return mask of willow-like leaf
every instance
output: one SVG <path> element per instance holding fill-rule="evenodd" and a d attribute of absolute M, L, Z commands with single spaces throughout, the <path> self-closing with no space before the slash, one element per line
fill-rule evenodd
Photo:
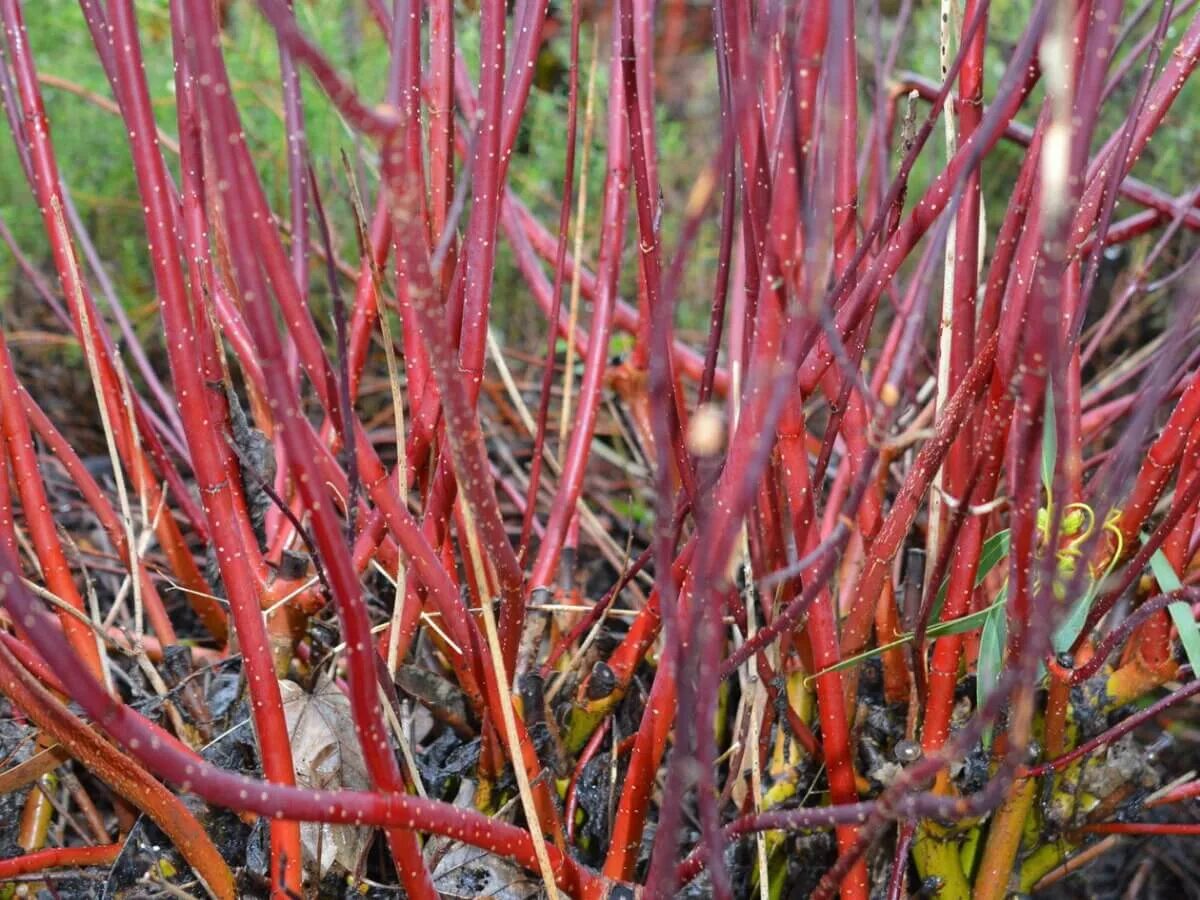
<path fill-rule="evenodd" d="M 970 614 L 930 626 L 926 631 L 927 637 L 934 637 L 959 634 L 971 631 L 984 624 L 989 614 L 1003 607 L 1007 599 L 1006 590 L 997 601 L 988 607 Z M 808 677 L 805 684 L 810 683 L 820 676 L 852 667 L 864 661 L 911 642 L 915 636 L 914 632 L 909 632 L 892 641 L 847 658 Z"/>
<path fill-rule="evenodd" d="M 986 539 L 981 549 L 975 580 L 975 587 L 979 587 L 990 572 L 1009 552 L 1010 540 L 1010 529 L 1005 529 Z M 949 578 L 947 576 L 942 583 L 932 608 L 931 621 L 939 622 L 948 589 Z"/>
<path fill-rule="evenodd" d="M 1200 630 L 1188 602 L 1180 600 L 1170 604 L 1168 610 L 1177 629 L 1189 664 L 1193 672 L 1193 678 L 1200 670 Z M 1160 548 L 1151 556 L 1150 567 L 1163 592 L 1181 591 L 1183 584 Z"/>

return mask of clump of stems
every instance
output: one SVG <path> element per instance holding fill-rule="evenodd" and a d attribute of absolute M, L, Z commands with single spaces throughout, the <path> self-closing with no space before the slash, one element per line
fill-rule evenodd
<path fill-rule="evenodd" d="M 1080 787 L 1095 755 L 1195 696 L 1200 637 L 1193 614 L 1200 563 L 1200 378 L 1196 176 L 1178 198 L 1135 174 L 1153 139 L 1164 140 L 1200 57 L 1200 17 L 1188 3 L 1036 0 L 1012 35 L 989 0 L 944 3 L 937 74 L 896 69 L 906 42 L 921 41 L 912 4 L 713 1 L 698 47 L 683 50 L 690 9 L 642 0 L 553 12 L 545 0 L 480 0 L 478 16 L 442 0 L 367 3 L 388 57 L 386 84 L 352 86 L 283 0 L 257 0 L 278 44 L 286 159 L 286 205 L 250 149 L 221 22 L 210 0 L 169 0 L 173 115 L 159 121 L 144 64 L 146 31 L 132 0 L 79 0 L 111 95 L 93 98 L 123 122 L 136 181 L 165 367 L 156 368 L 118 301 L 106 314 L 94 293 L 112 291 L 68 193 L 43 95 L 53 61 L 34 58 L 18 0 L 0 0 L 4 58 L 0 92 L 57 283 L 40 276 L 4 227 L 10 249 L 83 356 L 121 489 L 113 497 L 88 470 L 0 339 L 0 691 L 38 733 L 94 773 L 110 797 L 157 822 L 214 896 L 235 896 L 234 873 L 177 792 L 269 822 L 271 892 L 283 898 L 306 892 L 300 822 L 358 823 L 384 831 L 393 879 L 412 898 L 439 895 L 426 843 L 438 834 L 509 859 L 541 879 L 550 895 L 666 897 L 700 877 L 713 897 L 772 896 L 796 876 L 786 849 L 800 832 L 831 830 L 832 848 L 806 871 L 815 897 L 895 897 L 931 877 L 953 896 L 997 897 L 1032 889 L 1109 834 L 1171 831 L 1127 819 L 1134 784 L 1093 796 Z M 193 662 L 239 656 L 263 773 L 256 779 L 208 764 L 178 714 L 159 721 L 123 701 L 112 674 L 125 652 L 156 681 L 156 660 L 182 648 Z M 371 790 L 298 788 L 279 679 L 313 675 L 315 618 L 335 625 L 337 665 Z M 474 809 L 425 795 L 393 703 L 405 664 L 428 666 L 463 704 L 431 715 L 480 742 Z M 551 22 L 567 15 L 562 171 L 546 176 L 555 203 L 524 195 L 513 168 Z M 38 437 L 100 523 L 128 588 L 102 613 L 50 499 L 49 466 Z M 671 154 L 658 135 L 672 97 L 670 66 L 704 60 L 716 110 L 701 153 Z M 302 82 L 312 82 L 352 135 L 359 158 L 327 167 L 310 156 Z M 0 865 L 0 880 L 52 868 L 111 865 L 122 845 L 108 838 L 87 846 L 39 847 Z M 516 354 L 499 352 L 501 284 L 544 313 L 547 327 Z M 581 784 L 606 765 L 612 814 L 588 825 Z M 648 520 L 622 547 L 614 471 Z M 590 170 L 583 137 L 603 149 L 602 184 Z M 1188 782 L 1153 801 L 1179 803 L 1198 793 Z M 1004 41 L 1002 67 L 989 65 L 989 41 Z M 396 588 L 378 610 L 378 571 Z M 1111 262 L 1135 258 L 1110 286 Z"/>

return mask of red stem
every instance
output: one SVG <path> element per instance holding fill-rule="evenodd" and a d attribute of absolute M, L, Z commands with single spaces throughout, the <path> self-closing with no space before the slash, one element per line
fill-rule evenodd
<path fill-rule="evenodd" d="M 9 859 L 0 860 L 0 880 L 10 879 L 18 876 L 31 874 L 54 868 L 79 868 L 112 865 L 124 847 L 122 843 L 91 846 L 49 848 Z"/>

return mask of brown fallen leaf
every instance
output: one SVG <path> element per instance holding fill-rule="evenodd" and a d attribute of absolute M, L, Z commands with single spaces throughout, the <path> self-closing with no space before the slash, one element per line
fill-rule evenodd
<path fill-rule="evenodd" d="M 432 870 L 434 885 L 441 897 L 450 900 L 461 898 L 493 898 L 497 900 L 531 900 L 545 895 L 541 880 L 507 860 L 470 845 L 451 842 L 445 838 L 435 837 L 427 843 L 427 856 L 435 860 Z"/>
<path fill-rule="evenodd" d="M 349 701 L 331 678 L 321 680 L 311 695 L 294 682 L 283 680 L 280 684 L 298 786 L 326 790 L 346 789 L 367 790 L 371 786 L 356 734 Z M 371 842 L 373 828 L 356 826 L 303 823 L 300 828 L 306 875 L 318 881 L 335 865 L 349 873 L 357 872 Z"/>
<path fill-rule="evenodd" d="M 465 900 L 469 898 L 491 898 L 495 900 L 530 900 L 547 896 L 540 878 L 508 860 L 476 847 L 442 836 L 430 836 L 425 843 L 423 853 L 439 895 L 446 900 Z M 471 808 L 475 801 L 476 785 L 465 778 L 460 784 L 453 803 L 461 808 Z M 497 811 L 497 816 L 505 816 L 506 808 Z"/>

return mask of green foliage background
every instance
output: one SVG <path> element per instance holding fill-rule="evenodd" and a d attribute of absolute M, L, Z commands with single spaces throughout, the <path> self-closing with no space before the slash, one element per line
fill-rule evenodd
<path fill-rule="evenodd" d="M 128 310 L 151 312 L 153 297 L 136 189 L 126 142 L 117 117 L 58 87 L 43 85 L 61 171 Z M 669 251 L 692 183 L 713 152 L 720 132 L 711 45 L 697 43 L 689 55 L 659 68 L 659 149 L 665 204 L 663 225 Z M 286 159 L 274 34 L 251 0 L 232 3 L 226 36 L 227 56 L 250 143 L 275 210 L 287 210 Z M 537 80 L 511 168 L 511 184 L 551 230 L 556 227 L 565 148 L 567 28 L 557 28 L 539 62 Z M 383 99 L 388 50 L 364 3 L 354 0 L 297 0 L 299 22 L 368 99 Z M 106 97 L 111 95 L 76 0 L 41 0 L 24 4 L 30 42 L 39 70 Z M 359 176 L 374 189 L 370 158 L 312 82 L 303 77 L 305 109 L 311 153 L 344 254 L 354 256 L 348 195 L 339 160 L 342 149 L 358 160 Z M 1200 91 L 1194 78 L 1174 108 L 1168 126 L 1137 165 L 1137 175 L 1177 195 L 1197 178 L 1200 119 L 1185 112 L 1200 105 Z M 150 85 L 160 124 L 169 135 L 174 133 L 172 68 L 167 0 L 136 0 Z M 40 264 L 48 253 L 38 213 L 23 179 L 10 137 L 0 138 L 0 213 L 24 251 Z M 584 61 L 597 34 L 602 42 L 597 78 L 597 113 L 587 178 L 589 201 L 587 245 L 596 251 L 604 166 L 607 24 L 584 29 Z M 706 326 L 716 254 L 715 216 L 702 232 L 680 294 L 680 327 L 698 331 Z M 503 244 L 495 292 L 496 322 L 516 341 L 545 327 Z M 990 98 L 1003 74 L 1013 43 L 1027 20 L 1032 0 L 1008 0 L 992 5 L 985 91 Z M 919 1 L 897 67 L 938 77 L 939 4 Z M 986 219 L 994 232 L 1021 158 L 1021 149 L 1007 143 L 986 162 Z M 859 50 L 863 63 L 861 110 L 864 130 L 875 94 L 872 62 L 876 37 L 870 18 L 871 4 L 859 2 Z M 914 174 L 908 197 L 911 205 L 945 158 L 940 124 Z M 10 253 L 0 247 L 0 305 L 9 300 L 17 273 Z M 474 70 L 473 11 L 460 7 L 460 44 Z M 1119 100 L 1110 103 L 1098 134 L 1107 135 L 1124 110 Z M 636 288 L 632 240 L 622 286 L 627 296 Z M 877 38 L 886 50 L 893 24 L 886 14 Z M 1138 77 L 1136 68 L 1117 96 L 1131 97 Z M 322 275 L 313 269 L 314 297 L 322 295 Z M 551 6 L 565 27 L 566 3 Z M 148 332 L 153 332 L 153 316 L 137 315 Z M 688 15 L 702 15 L 703 3 L 696 3 Z M 1149 16 L 1137 33 L 1153 26 Z M 928 107 L 918 103 L 919 118 Z"/>

